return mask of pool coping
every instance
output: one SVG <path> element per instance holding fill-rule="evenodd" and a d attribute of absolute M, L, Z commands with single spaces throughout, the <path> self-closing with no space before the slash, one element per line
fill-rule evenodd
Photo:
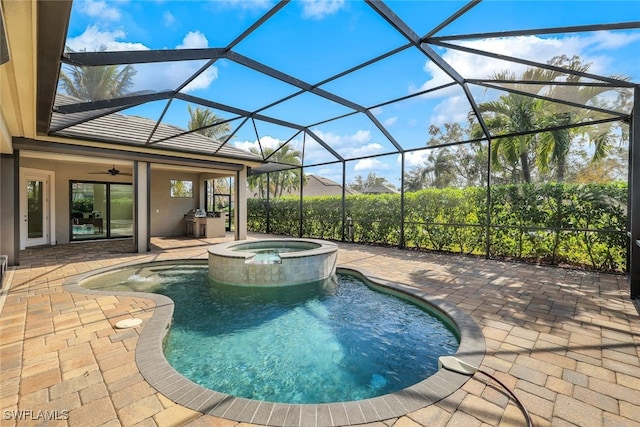
<path fill-rule="evenodd" d="M 147 298 L 155 302 L 154 314 L 142 327 L 135 351 L 135 361 L 142 376 L 153 388 L 174 402 L 195 411 L 240 422 L 273 426 L 324 426 L 328 427 L 369 423 L 400 417 L 435 403 L 456 391 L 472 377 L 441 369 L 431 376 L 411 386 L 393 393 L 363 400 L 322 404 L 290 404 L 261 401 L 227 395 L 198 385 L 180 374 L 167 362 L 163 352 L 163 341 L 172 321 L 174 302 L 164 295 L 140 292 L 110 292 L 83 288 L 80 283 L 91 276 L 125 268 L 147 264 L 169 264 L 177 261 L 206 265 L 208 260 L 176 258 L 159 261 L 134 261 L 90 271 L 67 278 L 63 283 L 63 288 L 70 292 L 91 295 L 110 295 Z M 450 318 L 460 334 L 460 344 L 455 356 L 470 365 L 479 366 L 484 358 L 486 347 L 484 337 L 480 328 L 472 318 L 452 304 L 441 298 L 435 298 L 415 287 L 390 281 L 373 275 L 359 268 L 337 266 L 339 271 L 358 276 L 373 286 L 390 289 L 392 293 L 415 299 Z"/>

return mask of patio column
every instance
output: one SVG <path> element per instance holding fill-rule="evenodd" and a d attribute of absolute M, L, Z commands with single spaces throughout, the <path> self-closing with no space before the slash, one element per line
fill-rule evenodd
<path fill-rule="evenodd" d="M 19 153 L 16 149 L 13 155 L 0 155 L 0 255 L 8 255 L 8 265 L 19 265 L 19 244 L 20 240 L 19 229 L 20 231 L 19 222 Z"/>
<path fill-rule="evenodd" d="M 629 151 L 630 155 L 629 170 L 629 206 L 628 210 L 629 232 L 630 239 L 628 257 L 630 293 L 632 299 L 640 298 L 640 89 L 634 88 L 634 100 L 630 131 Z"/>
<path fill-rule="evenodd" d="M 150 249 L 150 163 L 135 161 L 133 165 L 134 203 L 134 252 L 141 253 L 147 253 Z"/>

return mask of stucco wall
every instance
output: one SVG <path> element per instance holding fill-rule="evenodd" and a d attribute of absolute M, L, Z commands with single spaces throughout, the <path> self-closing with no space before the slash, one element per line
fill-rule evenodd
<path fill-rule="evenodd" d="M 2 155 L 0 158 L 0 254 L 9 255 L 9 265 L 14 265 L 16 260 L 15 219 L 16 213 L 14 207 L 14 157 Z"/>
<path fill-rule="evenodd" d="M 150 231 L 150 236 L 177 236 L 186 234 L 186 228 L 184 220 L 184 215 L 191 209 L 199 208 L 199 174 L 186 172 L 159 170 L 154 170 L 152 166 L 151 176 L 150 195 L 151 200 L 150 207 L 150 216 L 151 220 Z M 173 180 L 189 180 L 193 181 L 194 187 L 194 198 L 174 198 L 170 197 L 170 181 Z"/>
<path fill-rule="evenodd" d="M 60 161 L 53 160 L 21 157 L 21 167 L 51 171 L 55 172 L 55 242 L 59 244 L 70 242 L 70 210 L 69 206 L 70 190 L 70 181 L 74 180 L 98 182 L 125 183 L 131 183 L 131 176 L 112 176 L 104 174 L 93 174 L 89 172 L 99 172 L 111 168 L 111 165 L 102 165 L 78 163 L 67 163 Z"/>
<path fill-rule="evenodd" d="M 176 236 L 185 234 L 184 214 L 191 209 L 199 208 L 199 174 L 195 173 L 159 170 L 151 169 L 151 204 L 150 208 L 151 218 L 151 236 Z M 55 172 L 55 224 L 56 230 L 55 239 L 58 244 L 68 243 L 70 239 L 69 182 L 72 180 L 119 183 L 131 183 L 133 177 L 121 175 L 117 176 L 90 174 L 90 173 L 109 169 L 111 165 L 100 165 L 79 163 L 75 162 L 71 164 L 57 161 L 29 158 L 21 158 L 21 167 L 46 170 Z M 191 180 L 194 184 L 194 198 L 170 198 L 170 179 Z"/>

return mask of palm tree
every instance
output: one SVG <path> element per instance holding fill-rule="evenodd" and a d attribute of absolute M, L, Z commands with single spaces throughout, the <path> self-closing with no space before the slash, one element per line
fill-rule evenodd
<path fill-rule="evenodd" d="M 611 149 L 615 138 L 614 123 L 603 123 L 586 127 L 562 128 L 571 124 L 611 117 L 593 110 L 573 108 L 565 105 L 514 93 L 500 96 L 496 101 L 479 104 L 479 112 L 489 114 L 485 118 L 488 128 L 498 134 L 527 132 L 542 128 L 560 128 L 549 132 L 505 138 L 495 139 L 492 145 L 491 160 L 496 169 L 502 167 L 501 158 L 511 165 L 520 164 L 524 181 L 531 182 L 531 164 L 529 156 L 534 156 L 535 163 L 543 173 L 555 167 L 555 177 L 558 182 L 565 181 L 567 162 L 571 146 L 579 135 L 593 143 L 594 147 L 592 162 L 604 159 Z M 600 95 L 613 90 L 617 91 L 617 97 L 604 107 L 617 111 L 628 101 L 626 91 L 605 86 L 552 85 L 540 85 L 536 94 L 551 98 L 569 100 L 578 104 L 597 106 L 605 102 Z M 519 80 L 545 82 L 562 81 L 579 84 L 583 78 L 579 75 L 562 73 L 558 71 L 531 68 L 525 71 Z M 588 71 L 592 64 L 583 62 L 578 56 L 569 57 L 562 55 L 551 59 L 548 64 L 583 73 Z M 495 74 L 493 78 L 501 80 L 515 80 L 515 75 L 505 71 Z M 515 82 L 512 87 L 520 92 L 531 92 L 531 86 Z M 477 125 L 474 130 L 474 136 L 480 136 L 480 131 Z M 623 76 L 611 76 L 621 80 L 628 80 Z"/>
<path fill-rule="evenodd" d="M 188 123 L 188 129 L 211 138 L 219 140 L 223 140 L 227 139 L 231 131 L 228 123 L 220 123 L 225 120 L 218 116 L 210 109 L 197 107 L 193 110 L 189 104 L 188 109 L 190 115 L 190 119 Z"/>
<path fill-rule="evenodd" d="M 392 184 L 388 182 L 386 178 L 384 177 L 377 176 L 375 172 L 369 172 L 365 180 L 359 175 L 355 177 L 354 181 L 349 184 L 349 188 L 355 191 L 362 192 L 368 188 L 372 188 L 380 185 L 391 186 L 392 188 Z"/>
<path fill-rule="evenodd" d="M 291 192 L 300 188 L 300 180 L 301 172 L 300 168 L 294 168 L 284 171 L 276 172 L 276 187 L 277 193 L 273 193 L 282 196 L 284 190 Z M 273 161 L 279 163 L 299 166 L 301 163 L 301 152 L 291 148 L 288 144 L 281 147 L 270 156 L 268 158 Z"/>
<path fill-rule="evenodd" d="M 133 78 L 137 72 L 132 65 L 127 65 L 123 67 L 119 67 L 115 65 L 85 67 L 77 66 L 69 66 L 67 72 L 63 69 L 60 75 L 61 84 L 62 88 L 68 95 L 84 101 L 90 101 L 116 98 L 127 94 L 133 85 Z M 99 51 L 105 51 L 107 46 L 101 46 Z M 73 52 L 67 46 L 66 51 Z"/>
<path fill-rule="evenodd" d="M 465 126 L 454 122 L 448 122 L 443 124 L 442 128 L 430 124 L 428 131 L 430 138 L 425 145 L 431 148 L 425 162 L 411 169 L 404 177 L 405 191 L 417 191 L 429 186 L 440 188 L 459 185 L 466 186 L 472 186 L 481 185 L 485 179 L 483 172 L 486 164 L 486 155 L 480 144 L 464 144 L 453 146 L 447 146 L 470 139 L 472 122 Z"/>
<path fill-rule="evenodd" d="M 262 154 L 257 147 L 253 147 L 249 150 L 254 154 L 263 155 L 265 159 L 278 163 L 294 166 L 293 168 L 276 172 L 269 173 L 269 187 L 267 190 L 267 178 L 266 174 L 258 175 L 253 175 L 248 178 L 248 185 L 251 190 L 258 190 L 258 196 L 264 199 L 266 195 L 281 196 L 286 192 L 292 192 L 300 188 L 301 170 L 298 166 L 301 166 L 301 152 L 292 148 L 288 145 L 284 145 L 277 150 L 270 148 L 264 148 Z"/>
<path fill-rule="evenodd" d="M 455 161 L 455 157 L 447 147 L 432 150 L 427 159 L 427 164 L 424 170 L 425 176 L 428 175 L 431 177 L 430 182 L 430 186 L 437 188 L 445 188 L 451 186 L 455 183 L 457 176 Z"/>
<path fill-rule="evenodd" d="M 541 135 L 537 158 L 541 169 L 545 171 L 550 169 L 551 165 L 555 165 L 556 181 L 561 182 L 565 181 L 567 161 L 571 145 L 577 135 L 582 135 L 594 144 L 593 162 L 600 161 L 606 157 L 613 145 L 614 136 L 613 131 L 614 124 L 610 122 L 586 127 L 558 129 Z M 610 117 L 600 112 L 585 109 L 579 110 L 545 102 L 545 115 L 541 121 L 542 127 L 559 127 L 586 121 L 592 121 Z M 570 100 L 581 104 L 597 106 L 604 102 L 600 95 L 613 89 L 606 86 L 552 86 L 541 89 L 543 95 L 554 98 Z M 578 56 L 569 57 L 563 55 L 550 59 L 549 64 L 584 73 L 588 71 L 591 65 L 582 61 Z M 617 110 L 627 101 L 625 97 L 626 92 L 616 89 L 617 95 L 609 109 Z M 545 81 L 552 81 L 565 77 L 562 73 L 554 71 L 546 71 Z M 581 75 L 568 74 L 564 80 L 573 83 L 579 83 L 583 80 Z M 629 79 L 622 76 L 611 76 L 623 80 Z"/>
<path fill-rule="evenodd" d="M 491 161 L 497 167 L 501 167 L 501 158 L 513 165 L 520 163 L 522 178 L 526 184 L 531 182 L 531 163 L 529 157 L 531 145 L 535 142 L 535 135 L 525 133 L 536 129 L 538 119 L 542 111 L 543 102 L 532 97 L 514 93 L 510 93 L 501 96 L 496 100 L 479 104 L 478 109 L 481 114 L 486 112 L 485 122 L 490 131 L 496 135 L 505 134 L 520 134 L 513 136 L 493 140 L 491 152 Z M 499 80 L 515 80 L 515 74 L 505 71 L 500 73 L 496 73 L 493 78 Z M 535 80 L 535 74 L 539 71 L 530 69 L 523 73 L 521 80 Z M 524 86 L 516 83 L 515 88 L 525 92 Z M 475 129 L 474 134 L 478 133 L 479 129 Z"/>

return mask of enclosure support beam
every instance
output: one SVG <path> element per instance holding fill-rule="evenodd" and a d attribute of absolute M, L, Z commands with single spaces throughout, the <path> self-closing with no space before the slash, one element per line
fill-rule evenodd
<path fill-rule="evenodd" d="M 342 242 L 345 242 L 346 238 L 346 229 L 349 225 L 347 224 L 346 207 L 346 162 L 342 161 L 342 178 L 341 199 L 342 221 Z"/>
<path fill-rule="evenodd" d="M 235 240 L 247 240 L 247 222 L 248 218 L 247 201 L 247 169 L 244 168 L 236 172 L 235 183 L 234 181 L 236 198 L 235 203 L 234 217 L 233 219 L 235 223 L 234 236 Z"/>
<path fill-rule="evenodd" d="M 267 172 L 266 189 L 266 206 L 267 204 L 266 213 L 266 232 L 268 235 L 271 231 L 270 216 L 270 178 L 271 174 Z"/>
<path fill-rule="evenodd" d="M 304 210 L 304 168 L 302 165 L 300 168 L 300 174 L 299 183 L 300 187 L 299 202 L 299 237 L 302 238 L 303 236 L 304 218 L 303 214 Z M 304 147 L 303 150 L 304 152 Z"/>
<path fill-rule="evenodd" d="M 487 157 L 486 180 L 486 206 L 485 229 L 485 258 L 488 259 L 490 258 L 491 243 L 491 172 L 491 152 L 492 140 L 490 137 L 487 141 Z"/>
<path fill-rule="evenodd" d="M 629 273 L 630 295 L 632 299 L 640 298 L 640 88 L 636 87 L 634 91 L 634 106 L 631 120 L 629 148 L 630 155 L 629 202 L 628 212 L 630 237 L 628 257 Z"/>
<path fill-rule="evenodd" d="M 401 154 L 401 170 L 400 195 L 401 199 L 400 208 L 400 225 L 399 248 L 404 249 L 406 244 L 405 239 L 405 153 L 404 150 Z"/>

